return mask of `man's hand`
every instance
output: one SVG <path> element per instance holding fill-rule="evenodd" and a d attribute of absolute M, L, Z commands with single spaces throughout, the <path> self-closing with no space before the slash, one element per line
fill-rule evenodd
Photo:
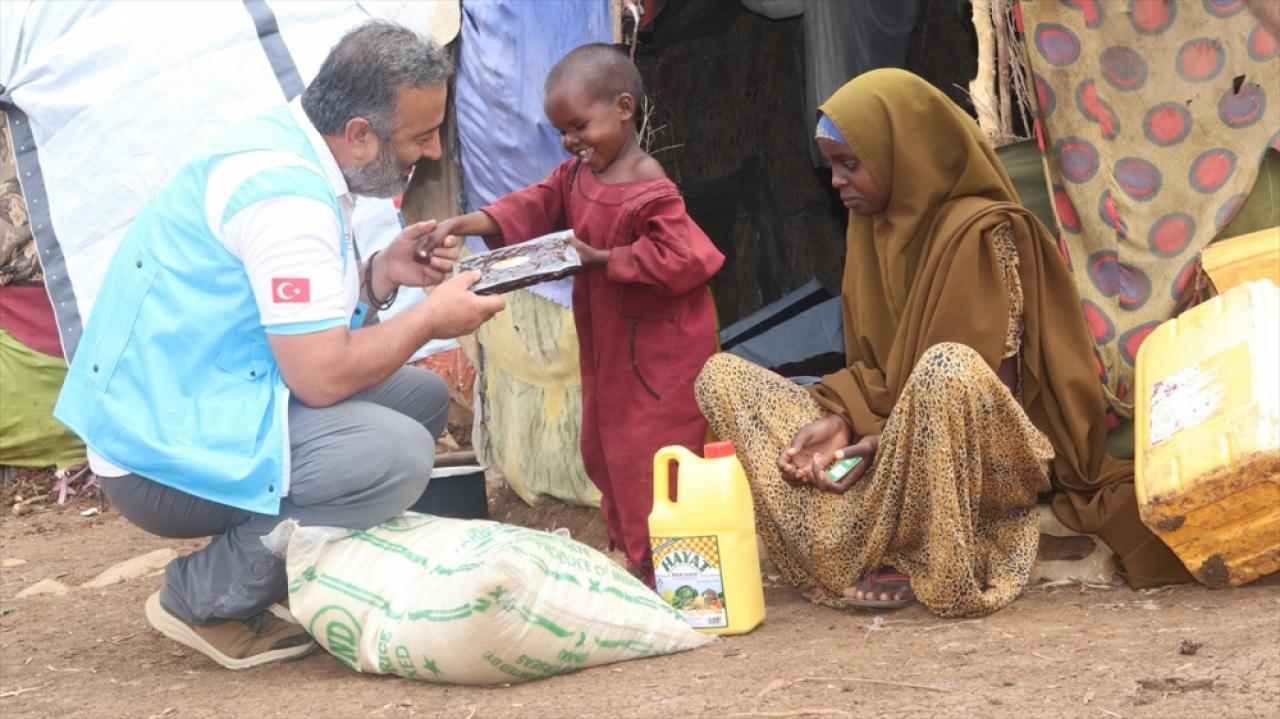
<path fill-rule="evenodd" d="M 375 280 L 380 276 L 393 287 L 407 286 L 424 287 L 438 284 L 448 277 L 460 252 L 460 242 L 458 238 L 438 233 L 439 226 L 433 219 L 407 226 L 379 255 L 382 260 L 376 263 L 374 268 Z"/>
<path fill-rule="evenodd" d="M 481 273 L 470 269 L 444 282 L 429 293 L 426 302 L 431 311 L 431 338 L 446 339 L 468 334 L 505 307 L 505 302 L 499 295 L 483 296 L 475 294 L 468 289 L 481 278 Z"/>
<path fill-rule="evenodd" d="M 783 451 L 778 460 L 778 466 L 784 480 L 796 485 L 807 484 L 829 491 L 833 485 L 824 478 L 823 471 L 833 461 L 836 451 L 849 446 L 852 439 L 852 431 L 838 415 L 828 415 L 803 427 Z"/>
<path fill-rule="evenodd" d="M 611 251 L 594 248 L 575 237 L 571 237 L 566 240 L 577 252 L 580 258 L 582 265 L 585 269 L 589 269 L 606 266 Z"/>

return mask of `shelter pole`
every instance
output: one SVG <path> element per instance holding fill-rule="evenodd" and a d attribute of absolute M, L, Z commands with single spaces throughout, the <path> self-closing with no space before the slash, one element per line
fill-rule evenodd
<path fill-rule="evenodd" d="M 1011 141 L 1013 137 L 1011 93 L 1010 80 L 1010 61 L 1009 44 L 1010 38 L 1007 28 L 1007 10 L 1008 0 L 993 0 L 991 15 L 994 24 L 998 74 L 998 87 L 1000 118 L 1000 133 L 999 144 L 1003 145 Z"/>
<path fill-rule="evenodd" d="M 978 43 L 976 77 L 969 83 L 969 94 L 977 115 L 978 124 L 992 142 L 997 144 L 1000 134 L 1000 124 L 996 114 L 996 99 L 993 94 L 994 90 L 996 71 L 993 61 L 995 58 L 991 0 L 972 0 L 973 20 Z"/>

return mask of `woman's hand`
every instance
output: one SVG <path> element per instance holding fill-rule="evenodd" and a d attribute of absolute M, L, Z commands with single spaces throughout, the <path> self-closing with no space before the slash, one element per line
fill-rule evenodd
<path fill-rule="evenodd" d="M 861 457 L 862 461 L 855 465 L 842 477 L 837 482 L 832 482 L 825 477 L 825 471 L 821 476 L 819 488 L 830 492 L 843 493 L 855 484 L 869 469 L 873 463 L 880 439 L 880 434 L 863 436 L 856 444 L 835 451 L 833 462 L 852 457 Z"/>
<path fill-rule="evenodd" d="M 607 262 L 611 251 L 594 248 L 575 237 L 571 237 L 566 240 L 577 252 L 580 258 L 582 265 L 585 269 L 590 269 L 598 267 L 603 267 Z"/>
<path fill-rule="evenodd" d="M 852 440 L 852 431 L 838 415 L 828 415 L 803 427 L 784 450 L 778 460 L 778 466 L 784 480 L 796 485 L 808 484 L 829 490 L 831 485 L 823 475 L 823 470 L 829 465 L 837 450 L 848 447 Z"/>

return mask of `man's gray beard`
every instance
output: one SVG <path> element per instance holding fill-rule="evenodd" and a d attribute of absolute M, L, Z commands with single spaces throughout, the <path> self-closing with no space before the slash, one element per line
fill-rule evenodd
<path fill-rule="evenodd" d="M 408 179 L 404 174 L 392 149 L 390 140 L 380 138 L 380 148 L 377 156 L 365 165 L 342 171 L 350 192 L 363 196 L 377 198 L 391 198 L 403 192 L 407 187 Z"/>

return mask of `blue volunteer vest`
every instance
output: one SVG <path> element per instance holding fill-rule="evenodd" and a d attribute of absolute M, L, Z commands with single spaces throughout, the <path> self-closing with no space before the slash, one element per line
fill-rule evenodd
<path fill-rule="evenodd" d="M 280 108 L 241 125 L 216 144 L 212 154 L 186 164 L 133 221 L 112 259 L 56 405 L 53 415 L 110 462 L 138 475 L 204 499 L 262 514 L 278 514 L 288 460 L 288 391 L 275 363 L 244 266 L 219 241 L 206 223 L 205 200 L 209 171 L 231 154 L 262 150 L 282 150 L 301 157 L 307 165 L 270 168 L 247 179 L 234 191 L 220 222 L 225 223 L 240 210 L 267 199 L 285 196 L 307 196 L 331 206 L 342 228 L 341 208 L 314 150 L 287 108 Z M 339 238 L 345 263 L 345 238 Z"/>

